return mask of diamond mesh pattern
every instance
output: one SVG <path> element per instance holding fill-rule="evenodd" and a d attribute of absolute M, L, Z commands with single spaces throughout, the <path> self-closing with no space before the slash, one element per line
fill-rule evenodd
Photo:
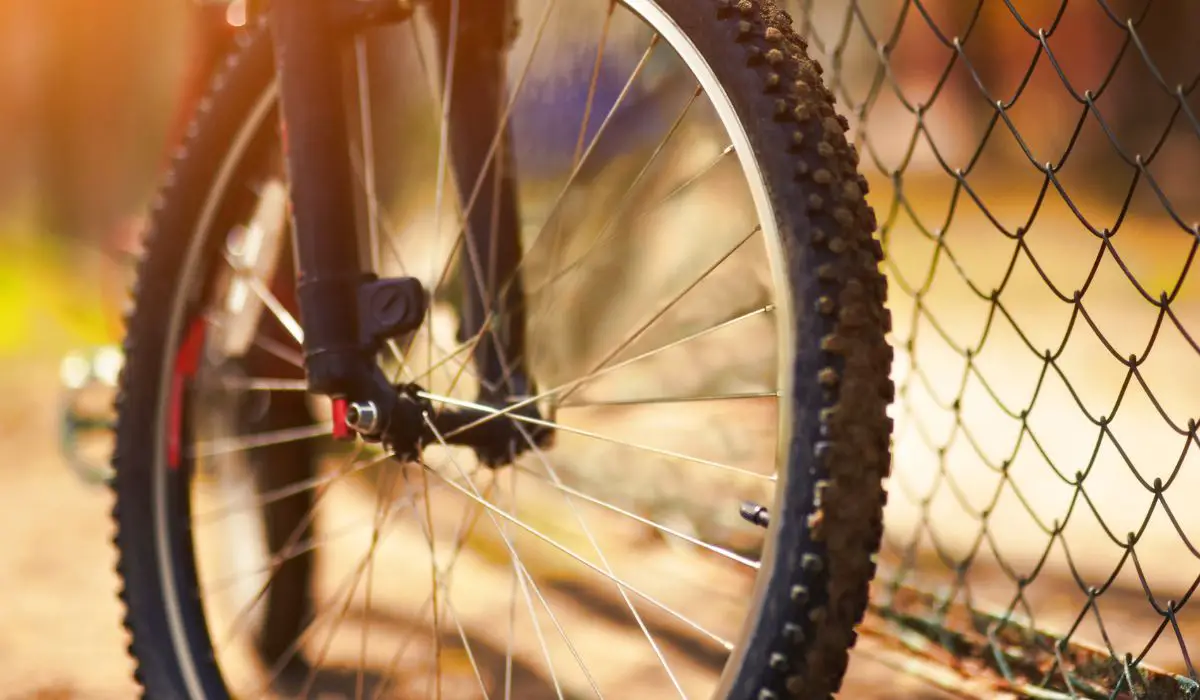
<path fill-rule="evenodd" d="M 1200 240 L 1200 43 L 1200 5 L 1176 0 L 795 0 L 788 8 L 852 125 L 887 253 L 896 353 L 895 458 L 885 546 L 873 604 L 889 622 L 948 648 L 964 676 L 986 667 L 1006 683 L 1042 697 L 1186 697 L 1196 690 L 1200 620 L 1200 438 L 1200 274 L 1191 269 Z"/>

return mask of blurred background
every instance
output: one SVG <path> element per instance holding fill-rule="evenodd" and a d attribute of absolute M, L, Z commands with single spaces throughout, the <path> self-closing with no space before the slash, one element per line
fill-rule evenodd
<path fill-rule="evenodd" d="M 1128 0 L 1123 2 L 1014 3 L 1018 16 L 1002 2 L 899 1 L 806 3 L 792 0 L 789 9 L 818 38 L 813 53 L 829 52 L 827 69 L 852 101 L 845 115 L 856 123 L 869 114 L 870 147 L 885 169 L 897 167 L 913 139 L 916 106 L 924 103 L 923 124 L 947 166 L 965 166 L 997 113 L 989 101 L 1026 93 L 1005 115 L 1033 155 L 1051 155 L 1074 136 L 1073 154 L 1062 178 L 1076 177 L 1100 194 L 1105 187 L 1123 195 L 1123 162 L 1095 119 L 1081 119 L 1080 95 L 1092 88 L 1107 131 L 1130 154 L 1160 150 L 1149 169 L 1180 216 L 1195 205 L 1196 139 L 1179 137 L 1156 149 L 1174 101 L 1157 82 L 1191 87 L 1192 38 L 1200 28 L 1200 16 L 1190 4 Z M 200 17 L 223 12 L 184 1 L 118 0 L 101 12 L 87 11 L 75 0 L 48 0 L 36 3 L 8 2 L 0 10 L 0 80 L 5 100 L 0 115 L 0 226 L 6 251 L 0 348 L 11 353 L 39 343 L 92 342 L 116 337 L 112 311 L 122 295 L 101 282 L 113 258 L 132 248 L 169 144 L 187 123 L 177 112 L 181 101 L 195 97 L 211 52 L 204 47 Z M 975 170 L 990 170 L 1004 158 L 1026 176 L 1017 140 L 996 138 Z M 923 135 L 903 168 L 906 177 L 944 173 Z M 1029 33 L 1036 27 L 1052 28 L 1053 60 L 1038 58 L 1039 44 Z M 1116 19 L 1136 18 L 1138 42 L 1127 41 Z M 1191 114 L 1174 114 L 1172 132 L 1187 133 Z M 48 281 L 53 269 L 70 269 L 69 284 Z M 962 61 L 946 42 L 962 36 Z M 881 63 L 877 50 L 886 43 L 889 57 Z M 73 294 L 71 284 L 82 285 L 90 294 Z"/>
<path fill-rule="evenodd" d="M 1185 605 L 1200 578 L 1200 515 L 1183 507 L 1200 489 L 1195 420 L 1200 389 L 1200 284 L 1190 270 L 1200 215 L 1199 4 L 1168 0 L 793 0 L 786 4 L 848 118 L 886 244 L 897 350 L 896 463 L 889 514 L 886 589 L 914 583 L 974 607 L 978 598 L 1034 618 L 1038 627 L 1137 656 L 1194 679 L 1184 641 L 1200 637 L 1195 603 Z M 0 559 L 0 669 L 18 697 L 128 697 L 128 676 L 106 531 L 109 496 L 66 468 L 58 440 L 64 397 L 59 365 L 65 354 L 119 341 L 129 268 L 157 182 L 213 56 L 205 27 L 228 10 L 181 0 L 41 0 L 0 2 L 0 393 L 0 530 L 7 545 Z M 1108 614 L 1119 629 L 1088 621 L 1089 587 L 1113 585 Z M 1148 599 L 1183 601 L 1169 626 Z M 1127 564 L 1125 532 L 1138 532 L 1139 569 Z M 1148 487 L 1157 477 L 1169 485 L 1161 497 Z M 1163 501 L 1179 506 L 1174 518 L 1163 517 Z M 891 697 L 916 697 L 917 689 L 895 690 Z M 881 611 L 895 603 L 880 592 Z"/>
<path fill-rule="evenodd" d="M 114 5 L 111 12 L 83 12 L 83 6 L 70 2 L 34 3 L 10 2 L 0 8 L 0 26 L 5 38 L 0 61 L 5 99 L 0 115 L 4 161 L 0 171 L 0 207 L 5 250 L 3 352 L 15 353 L 114 338 L 111 307 L 118 297 L 97 288 L 150 196 L 157 168 L 161 164 L 173 104 L 177 101 L 187 65 L 189 22 L 184 3 L 131 2 Z"/>
<path fill-rule="evenodd" d="M 59 445 L 62 399 L 57 366 L 67 352 L 113 342 L 120 338 L 120 310 L 125 298 L 127 258 L 160 168 L 192 51 L 192 9 L 184 2 L 123 1 L 106 7 L 70 0 L 66 2 L 4 2 L 0 4 L 0 264 L 0 448 L 6 459 L 0 470 L 0 522 L 7 551 L 0 557 L 0 589 L 9 600 L 0 610 L 0 664 L 15 682 L 2 693 L 6 697 L 133 697 L 118 608 L 111 603 L 117 591 L 107 514 L 112 500 L 94 485 L 86 485 L 67 469 Z"/>

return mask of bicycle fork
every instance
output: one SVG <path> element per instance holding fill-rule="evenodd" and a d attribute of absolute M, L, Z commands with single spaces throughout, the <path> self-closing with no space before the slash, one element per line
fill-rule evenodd
<path fill-rule="evenodd" d="M 494 466 L 506 462 L 530 442 L 510 418 L 537 416 L 534 404 L 508 411 L 504 419 L 481 421 L 486 414 L 433 409 L 416 385 L 392 386 L 375 359 L 385 341 L 415 331 L 425 317 L 429 298 L 415 278 L 378 279 L 362 270 L 355 217 L 355 176 L 350 154 L 342 53 L 355 31 L 374 21 L 408 19 L 409 13 L 392 0 L 273 0 L 267 10 L 275 49 L 284 153 L 289 181 L 297 298 L 309 390 L 332 399 L 335 437 L 385 442 L 403 458 L 416 457 L 422 445 L 437 439 L 472 446 L 484 461 Z M 474 342 L 473 362 L 480 377 L 480 404 L 505 411 L 509 397 L 532 391 L 524 369 L 524 298 L 518 267 L 519 240 L 515 182 L 502 157 L 507 134 L 501 127 L 505 53 L 511 34 L 511 9 L 507 0 L 437 0 L 431 7 L 450 89 L 447 127 L 452 166 L 467 213 L 457 259 L 465 287 L 460 338 Z M 549 435 L 539 429 L 538 441 Z"/>

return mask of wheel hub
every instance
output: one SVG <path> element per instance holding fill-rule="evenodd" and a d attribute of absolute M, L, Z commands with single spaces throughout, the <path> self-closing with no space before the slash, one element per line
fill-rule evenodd
<path fill-rule="evenodd" d="M 528 399 L 503 402 L 454 402 L 458 406 L 436 408 L 428 393 L 417 384 L 403 384 L 395 387 L 397 400 L 388 411 L 372 401 L 348 403 L 344 413 L 344 425 L 368 440 L 376 440 L 385 444 L 399 456 L 417 458 L 425 446 L 433 444 L 459 445 L 472 448 L 481 462 L 490 468 L 498 468 L 510 464 L 525 452 L 550 447 L 553 429 L 541 417 L 535 402 Z"/>

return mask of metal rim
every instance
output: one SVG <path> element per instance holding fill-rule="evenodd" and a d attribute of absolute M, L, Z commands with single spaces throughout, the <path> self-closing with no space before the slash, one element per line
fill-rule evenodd
<path fill-rule="evenodd" d="M 753 156 L 750 138 L 738 117 L 734 104 L 707 61 L 676 22 L 655 0 L 621 0 L 621 4 L 660 34 L 700 82 L 719 115 L 725 132 L 734 142 L 736 153 L 753 199 L 766 244 L 773 285 L 774 303 L 783 319 L 776 319 L 778 405 L 775 507 L 782 507 L 787 488 L 787 452 L 793 425 L 792 399 L 794 378 L 790 359 L 795 347 L 795 321 L 783 247 L 763 175 Z M 197 284 L 198 258 L 226 192 L 252 138 L 259 133 L 277 100 L 277 87 L 273 82 L 256 102 L 223 159 L 192 232 L 176 296 L 172 301 L 163 358 L 175 357 L 186 319 L 183 315 L 187 293 Z M 187 640 L 173 571 L 169 563 L 173 561 L 172 545 L 167 536 L 166 437 L 163 431 L 155 430 L 153 484 L 155 539 L 170 635 L 190 697 L 205 698 L 198 664 Z M 760 573 L 756 578 L 752 601 L 747 610 L 741 640 L 746 640 L 760 621 L 761 605 L 771 578 Z M 730 655 L 721 674 L 716 697 L 725 697 L 744 664 L 744 645 L 739 643 Z M 167 415 L 172 364 L 164 362 L 160 377 L 157 416 Z M 761 570 L 770 570 L 774 554 L 776 529 L 772 527 L 765 538 Z"/>

